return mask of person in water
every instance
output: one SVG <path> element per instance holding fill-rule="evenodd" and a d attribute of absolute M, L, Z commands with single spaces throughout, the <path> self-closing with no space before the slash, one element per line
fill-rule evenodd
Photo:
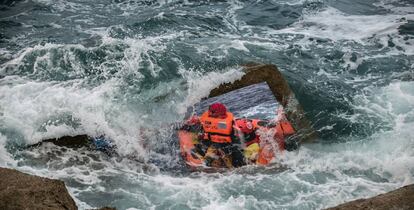
<path fill-rule="evenodd" d="M 192 117 L 186 124 L 191 126 L 193 128 L 199 128 L 200 132 L 198 137 L 201 142 L 207 149 L 199 153 L 204 154 L 203 158 L 208 166 L 211 166 L 218 161 L 223 161 L 225 166 L 229 168 L 235 167 L 239 167 L 245 164 L 243 155 L 240 150 L 240 140 L 235 136 L 233 127 L 234 123 L 234 115 L 227 110 L 226 106 L 220 103 L 215 103 L 210 105 L 208 109 L 199 117 Z M 200 151 L 204 149 L 199 149 Z"/>
<path fill-rule="evenodd" d="M 264 131 L 269 129 L 274 131 L 274 137 L 276 141 L 278 149 L 285 149 L 285 138 L 295 133 L 294 129 L 287 119 L 281 107 L 278 111 L 277 120 L 276 124 L 269 121 L 243 118 L 235 119 L 232 113 L 228 111 L 226 107 L 220 103 L 213 103 L 200 117 L 192 116 L 180 129 L 200 134 L 198 136 L 199 144 L 195 144 L 195 149 L 193 154 L 204 161 L 208 166 L 219 167 L 224 165 L 215 163 L 222 161 L 227 168 L 242 166 L 246 164 L 254 164 L 266 165 L 274 157 L 273 152 L 275 145 L 261 145 L 261 139 L 258 130 L 263 127 Z"/>
<path fill-rule="evenodd" d="M 260 142 L 260 138 L 258 134 L 255 132 L 258 130 L 258 126 L 252 120 L 243 118 L 241 119 L 236 119 L 234 123 L 235 135 L 240 141 L 242 146 L 245 159 L 246 163 L 253 163 L 257 160 L 260 148 L 259 144 Z"/>

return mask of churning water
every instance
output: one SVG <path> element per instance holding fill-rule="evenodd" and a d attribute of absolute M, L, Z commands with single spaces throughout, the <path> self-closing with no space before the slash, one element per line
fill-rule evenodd
<path fill-rule="evenodd" d="M 414 182 L 414 3 L 409 0 L 314 0 L 209 0 L 118 0 L 106 1 L 70 0 L 38 0 L 4 1 L 0 8 L 0 165 L 43 176 L 63 180 L 81 209 L 108 205 L 123 209 L 315 209 L 333 206 L 346 201 L 383 193 Z M 250 62 L 276 64 L 285 76 L 320 137 L 316 142 L 302 146 L 299 150 L 285 153 L 280 161 L 286 166 L 286 170 L 248 168 L 243 171 L 209 174 L 187 172 L 178 154 L 178 149 L 171 123 L 182 121 L 187 108 L 198 102 L 220 83 L 236 80 L 243 75 L 238 66 Z M 85 148 L 80 149 L 60 148 L 50 144 L 30 149 L 22 149 L 43 139 L 78 134 L 107 135 L 116 143 L 119 156 L 113 157 Z"/>

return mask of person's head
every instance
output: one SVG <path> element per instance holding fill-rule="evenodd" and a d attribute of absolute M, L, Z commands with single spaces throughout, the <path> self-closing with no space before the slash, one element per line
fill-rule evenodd
<path fill-rule="evenodd" d="M 208 113 L 210 117 L 219 118 L 225 118 L 227 116 L 226 111 L 227 113 L 227 109 L 224 104 L 218 103 L 214 103 L 209 106 Z"/>
<path fill-rule="evenodd" d="M 253 125 L 251 121 L 246 119 L 239 119 L 235 121 L 235 126 L 242 132 L 246 134 L 249 134 L 253 132 L 254 130 Z"/>

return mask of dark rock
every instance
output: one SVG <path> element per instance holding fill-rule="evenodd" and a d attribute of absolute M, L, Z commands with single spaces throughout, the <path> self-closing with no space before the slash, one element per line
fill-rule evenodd
<path fill-rule="evenodd" d="M 311 140 L 317 137 L 316 133 L 305 116 L 303 109 L 295 97 L 295 96 L 284 77 L 275 65 L 251 63 L 244 65 L 246 74 L 239 80 L 229 83 L 225 83 L 214 89 L 210 93 L 209 97 L 217 96 L 247 86 L 263 82 L 266 82 L 279 103 L 284 107 L 288 119 L 296 129 L 297 133 L 294 137 L 295 142 L 302 142 Z"/>
<path fill-rule="evenodd" d="M 414 209 L 414 184 L 412 184 L 390 192 L 366 199 L 360 199 L 342 204 L 338 206 L 328 209 L 331 210 L 354 210 L 363 209 L 388 210 L 392 209 L 405 210 L 409 210 Z"/>
<path fill-rule="evenodd" d="M 414 35 L 414 21 L 412 20 L 408 20 L 407 23 L 406 23 L 402 25 L 398 28 L 400 34 L 403 35 Z"/>
<path fill-rule="evenodd" d="M 53 139 L 49 139 L 43 140 L 43 141 L 36 144 L 31 145 L 28 147 L 34 147 L 39 146 L 43 143 L 46 142 L 50 142 L 58 146 L 62 146 L 72 148 L 78 148 L 82 147 L 89 146 L 91 142 L 90 137 L 86 135 L 79 135 L 75 136 L 65 136 L 58 138 Z"/>
<path fill-rule="evenodd" d="M 52 143 L 58 146 L 62 147 L 66 147 L 75 149 L 83 147 L 86 147 L 90 149 L 100 151 L 105 153 L 109 156 L 115 156 L 117 155 L 116 150 L 116 145 L 112 144 L 112 140 L 103 136 L 95 137 L 91 137 L 87 135 L 78 135 L 76 136 L 65 136 L 53 139 L 47 139 L 32 145 L 27 146 L 26 149 L 28 149 L 42 145 L 44 143 Z"/>
<path fill-rule="evenodd" d="M 93 210 L 116 210 L 116 208 L 110 207 L 101 207 L 103 208 L 95 209 L 90 209 Z"/>
<path fill-rule="evenodd" d="M 23 173 L 13 169 L 0 168 L 0 209 L 16 210 L 25 209 L 29 209 L 56 210 L 60 209 L 65 210 L 74 210 L 78 209 L 74 201 L 66 189 L 64 182 L 57 180 L 40 177 Z"/>

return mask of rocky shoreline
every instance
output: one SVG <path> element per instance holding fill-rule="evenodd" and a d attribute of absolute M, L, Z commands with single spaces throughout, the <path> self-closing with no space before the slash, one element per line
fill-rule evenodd
<path fill-rule="evenodd" d="M 381 210 L 389 210 L 393 209 L 397 210 L 410 210 L 414 209 L 414 183 L 400 188 L 390 192 L 382 194 L 369 198 L 363 199 L 359 199 L 342 204 L 335 207 L 329 208 L 326 210 L 349 210 L 362 209 L 366 210 L 370 209 Z"/>
<path fill-rule="evenodd" d="M 2 168 L 0 167 L 0 209 L 17 210 L 24 209 L 61 210 L 77 210 L 78 208 L 72 197 L 70 195 L 63 181 L 41 177 L 20 172 L 14 169 Z M 411 184 L 390 192 L 365 199 L 360 199 L 342 204 L 328 209 L 328 210 L 332 210 L 379 209 L 379 210 L 394 209 L 405 210 L 414 209 L 414 184 Z M 115 208 L 108 207 L 104 207 L 99 210 L 115 210 Z"/>
<path fill-rule="evenodd" d="M 69 193 L 63 181 L 27 174 L 14 169 L 2 168 L 0 166 L 0 209 L 15 210 L 27 209 L 58 210 L 77 210 L 78 208 L 75 202 Z M 104 207 L 105 210 L 114 210 L 114 208 Z"/>

